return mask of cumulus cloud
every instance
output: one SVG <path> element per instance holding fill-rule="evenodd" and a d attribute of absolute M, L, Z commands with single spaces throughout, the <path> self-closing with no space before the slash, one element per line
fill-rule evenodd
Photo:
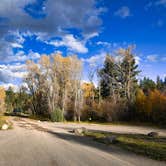
<path fill-rule="evenodd" d="M 7 86 L 12 82 L 22 78 L 26 73 L 23 67 L 20 63 L 25 63 L 27 59 L 36 60 L 41 56 L 39 53 L 28 50 L 24 48 L 24 43 L 28 37 L 35 35 L 37 40 L 53 45 L 57 47 L 64 46 L 70 51 L 77 53 L 87 53 L 89 49 L 85 46 L 90 39 L 99 35 L 102 22 L 101 18 L 99 16 L 107 10 L 96 6 L 97 0 L 81 0 L 77 1 L 69 0 L 61 0 L 57 1 L 53 0 L 48 0 L 38 3 L 38 0 L 1 0 L 0 5 L 0 63 L 0 82 L 5 84 Z M 71 29 L 77 30 L 79 34 L 76 36 L 72 35 Z M 62 40 L 52 40 L 57 37 Z"/>
<path fill-rule="evenodd" d="M 15 63 L 17 64 L 9 65 L 11 64 L 4 65 L 0 65 L 0 82 L 3 83 L 10 83 L 16 80 L 17 79 L 21 79 L 27 74 L 26 69 L 24 64 Z"/>
<path fill-rule="evenodd" d="M 52 0 L 43 1 L 40 5 L 37 0 L 1 0 L 0 5 L 0 60 L 5 62 L 11 58 L 11 60 L 14 59 L 13 54 L 13 48 L 22 49 L 24 41 L 26 36 L 30 36 L 34 34 L 38 37 L 36 38 L 43 41 L 49 41 L 53 37 L 61 37 L 63 42 L 54 42 L 54 45 L 59 46 L 66 46 L 69 50 L 80 53 L 87 53 L 88 49 L 85 47 L 87 40 L 93 37 L 98 36 L 100 27 L 102 23 L 102 21 L 99 16 L 105 9 L 96 7 L 96 0 L 81 0 L 77 1 L 69 0 L 62 0 L 58 1 Z M 81 41 L 77 38 L 70 34 L 70 30 L 68 30 L 73 28 L 79 30 L 82 36 L 83 41 Z M 24 55 L 20 56 L 21 52 L 20 52 L 14 57 L 23 61 L 27 57 Z M 35 6 L 40 7 L 36 10 Z"/>
<path fill-rule="evenodd" d="M 49 43 L 55 46 L 55 47 L 64 46 L 65 46 L 71 50 L 79 53 L 87 53 L 88 51 L 89 50 L 85 47 L 85 43 L 78 40 L 79 39 L 74 38 L 74 36 L 70 34 L 71 35 L 65 35 L 62 39 L 61 41 L 52 41 Z"/>
<path fill-rule="evenodd" d="M 39 59 L 41 55 L 39 53 L 35 52 L 34 53 L 31 49 L 28 54 L 24 54 L 26 53 L 23 51 L 21 51 L 21 50 L 14 54 L 10 47 L 7 47 L 5 51 L 3 52 L 4 55 L 4 56 L 0 56 L 0 57 L 2 60 L 2 62 L 7 63 L 11 63 L 22 62 L 26 62 L 28 60 L 35 60 Z M 4 54 L 6 52 L 8 52 L 7 56 L 5 56 L 7 54 Z M 2 52 L 1 50 L 0 54 Z"/>
<path fill-rule="evenodd" d="M 12 47 L 15 48 L 23 48 L 23 46 L 21 44 L 17 43 L 11 43 Z"/>
<path fill-rule="evenodd" d="M 99 41 L 95 44 L 107 47 L 110 47 L 111 45 L 111 43 L 100 41 Z"/>
<path fill-rule="evenodd" d="M 13 49 L 11 43 L 6 41 L 3 39 L 1 39 L 0 42 L 0 61 L 3 62 L 7 60 L 10 56 L 13 56 Z"/>
<path fill-rule="evenodd" d="M 16 54 L 12 54 L 10 57 L 6 57 L 6 59 L 2 61 L 6 63 L 2 64 L 0 64 L 0 84 L 8 85 L 9 84 L 13 82 L 18 82 L 20 81 L 26 76 L 27 72 L 26 68 L 25 61 L 30 60 L 38 60 L 41 56 L 40 54 L 31 50 L 30 50 L 28 54 L 26 54 L 22 51 L 17 52 Z"/>
<path fill-rule="evenodd" d="M 147 61 L 148 60 L 152 62 L 156 62 L 158 57 L 158 55 L 154 55 L 156 54 L 152 55 L 148 55 L 147 57 Z"/>
<path fill-rule="evenodd" d="M 22 31 L 27 30 L 34 32 L 39 32 L 43 33 L 44 32 L 50 34 L 60 34 L 59 29 L 72 28 L 74 27 L 82 30 L 86 34 L 92 33 L 98 31 L 100 26 L 102 22 L 99 16 L 102 11 L 102 8 L 95 8 L 95 0 L 81 0 L 77 1 L 69 0 L 62 0 L 58 1 L 52 0 L 48 0 L 43 3 L 41 7 L 45 15 L 40 19 L 36 19 L 35 15 L 37 11 L 32 6 L 37 4 L 37 0 L 11 0 L 5 1 L 7 0 L 1 0 L 0 11 L 0 15 L 4 21 L 0 22 L 0 25 L 3 25 L 3 32 L 7 33 L 7 31 L 12 30 L 16 30 L 18 29 Z"/>
<path fill-rule="evenodd" d="M 86 41 L 89 39 L 99 36 L 99 33 L 97 32 L 91 32 L 93 33 L 85 34 L 84 33 L 84 37 Z"/>
<path fill-rule="evenodd" d="M 141 58 L 139 56 L 135 56 L 135 61 L 137 65 L 140 64 Z"/>
<path fill-rule="evenodd" d="M 166 62 L 166 55 L 152 54 L 153 55 L 149 55 L 145 58 L 149 61 L 152 62 Z"/>
<path fill-rule="evenodd" d="M 114 15 L 118 16 L 122 18 L 125 18 L 130 16 L 131 14 L 129 7 L 125 6 L 123 6 L 115 12 Z"/>
<path fill-rule="evenodd" d="M 84 63 L 88 63 L 88 65 L 92 67 L 96 67 L 102 64 L 103 64 L 103 63 L 105 59 L 106 54 L 107 53 L 103 52 L 102 53 L 92 56 L 88 58 L 82 58 L 82 60 Z"/>

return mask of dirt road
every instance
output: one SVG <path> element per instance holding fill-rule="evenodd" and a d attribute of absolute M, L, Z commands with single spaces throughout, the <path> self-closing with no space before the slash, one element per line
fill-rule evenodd
<path fill-rule="evenodd" d="M 74 126 L 74 124 L 50 123 L 18 118 L 10 118 L 14 125 L 14 129 L 5 131 L 0 131 L 0 166 L 135 166 L 154 166 L 165 165 L 165 163 L 153 160 L 125 151 L 113 146 L 107 146 L 93 141 L 89 138 L 81 137 L 76 136 L 69 132 L 69 128 L 79 127 L 79 125 Z M 94 126 L 89 125 L 91 129 L 98 129 L 99 127 Z M 106 126 L 100 126 L 103 127 L 103 131 Z"/>

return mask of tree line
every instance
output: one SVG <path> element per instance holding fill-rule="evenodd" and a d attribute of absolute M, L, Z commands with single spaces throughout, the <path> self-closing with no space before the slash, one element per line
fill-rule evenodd
<path fill-rule="evenodd" d="M 81 60 L 75 56 L 70 56 L 64 57 L 60 54 L 48 56 L 43 55 L 37 63 L 30 60 L 26 63 L 28 73 L 24 79 L 27 87 L 21 87 L 19 92 L 14 93 L 10 87 L 6 92 L 6 109 L 9 113 L 15 108 L 19 108 L 24 112 L 29 112 L 34 116 L 38 116 L 45 117 L 54 121 L 72 120 L 99 121 L 124 121 L 133 120 L 157 123 L 162 124 L 166 124 L 166 78 L 163 80 L 158 77 L 156 82 L 146 77 L 140 81 L 138 80 L 140 71 L 138 69 L 138 65 L 135 60 L 135 56 L 133 53 L 133 47 L 127 47 L 129 48 L 116 50 L 113 55 L 106 55 L 104 63 L 102 67 L 94 71 L 96 72 L 89 71 L 89 83 L 82 83 L 82 75 L 83 65 Z M 95 74 L 98 78 L 98 85 L 96 88 L 93 78 Z"/>

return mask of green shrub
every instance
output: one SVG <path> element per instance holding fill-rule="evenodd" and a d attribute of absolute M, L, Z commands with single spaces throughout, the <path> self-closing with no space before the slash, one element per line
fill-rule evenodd
<path fill-rule="evenodd" d="M 51 121 L 56 122 L 60 122 L 64 121 L 64 116 L 62 110 L 58 108 L 56 108 L 51 114 Z"/>

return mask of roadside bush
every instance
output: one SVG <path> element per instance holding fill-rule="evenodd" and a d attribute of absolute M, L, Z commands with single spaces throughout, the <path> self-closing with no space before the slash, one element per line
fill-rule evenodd
<path fill-rule="evenodd" d="M 56 108 L 51 114 L 51 121 L 54 122 L 60 122 L 64 121 L 64 116 L 62 110 L 58 108 Z"/>
<path fill-rule="evenodd" d="M 143 92 L 142 90 L 139 90 L 136 96 L 135 109 L 135 119 L 142 121 L 155 123 L 156 124 L 165 125 L 166 123 L 166 95 L 163 93 L 157 90 L 149 91 L 148 95 L 146 96 Z"/>
<path fill-rule="evenodd" d="M 107 119 L 105 119 L 104 111 L 100 109 L 99 104 L 95 103 L 94 102 L 92 106 L 90 106 L 85 104 L 83 110 L 82 108 L 81 116 L 81 120 L 86 121 L 86 120 L 91 121 L 98 121 L 103 122 Z"/>
<path fill-rule="evenodd" d="M 83 120 L 87 120 L 91 119 L 93 121 L 98 121 L 103 122 L 108 121 L 106 122 L 119 121 L 126 120 L 129 115 L 129 113 L 127 109 L 126 104 L 124 101 L 120 101 L 116 103 L 111 100 L 103 100 L 100 104 L 98 103 L 93 103 L 92 106 L 84 105 L 84 107 L 81 114 L 81 119 Z"/>
<path fill-rule="evenodd" d="M 109 101 L 103 101 L 101 104 L 101 105 L 100 109 L 104 111 L 103 115 L 104 113 L 106 116 L 107 123 L 108 122 L 117 121 L 121 121 L 126 119 L 126 117 L 128 114 L 126 107 L 126 104 L 122 101 L 120 101 L 117 103 L 107 100 Z"/>

